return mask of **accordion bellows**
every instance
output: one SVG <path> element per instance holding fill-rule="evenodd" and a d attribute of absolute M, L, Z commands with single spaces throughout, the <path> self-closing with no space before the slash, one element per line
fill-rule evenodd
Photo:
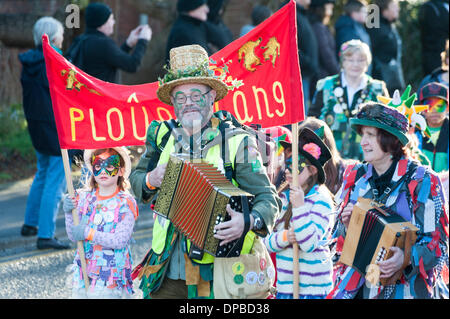
<path fill-rule="evenodd" d="M 405 221 L 402 217 L 383 206 L 379 206 L 370 199 L 363 198 L 359 198 L 353 209 L 342 251 L 339 261 L 344 264 L 352 267 L 365 276 L 370 283 L 375 286 L 379 285 L 379 280 L 378 276 L 372 276 L 373 269 L 377 268 L 376 261 L 387 260 L 390 256 L 389 249 L 394 246 L 404 249 L 406 245 L 405 240 L 406 231 L 411 231 L 410 239 L 412 246 L 417 238 L 417 232 L 419 229 L 409 222 Z M 381 280 L 383 286 L 386 280 Z"/>
<path fill-rule="evenodd" d="M 216 168 L 206 161 L 197 159 L 191 160 L 179 155 L 171 155 L 167 165 L 165 174 L 154 208 L 156 213 L 169 219 L 174 225 L 179 230 L 197 247 L 215 256 L 219 256 L 219 240 L 214 237 L 214 225 L 227 220 L 226 205 L 230 204 L 233 209 L 239 210 L 242 196 L 246 197 L 250 205 L 254 196 L 240 189 L 233 184 Z"/>

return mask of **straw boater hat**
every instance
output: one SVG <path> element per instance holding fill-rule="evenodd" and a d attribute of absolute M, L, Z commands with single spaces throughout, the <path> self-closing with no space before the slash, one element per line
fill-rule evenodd
<path fill-rule="evenodd" d="M 166 104 L 171 105 L 170 95 L 174 87 L 180 85 L 190 83 L 197 83 L 209 86 L 216 91 L 216 96 L 215 101 L 218 101 L 226 96 L 228 89 L 226 84 L 214 76 L 214 72 L 209 67 L 209 60 L 207 52 L 200 45 L 187 45 L 185 46 L 177 47 L 170 50 L 170 68 L 164 78 L 159 80 L 160 86 L 157 91 L 157 95 L 159 100 Z"/>
<path fill-rule="evenodd" d="M 118 152 L 119 155 L 123 158 L 124 164 L 124 174 L 123 176 L 125 180 L 129 177 L 131 170 L 131 161 L 130 159 L 128 150 L 124 147 L 110 147 L 113 149 Z M 85 164 L 91 172 L 93 171 L 92 162 L 92 156 L 93 152 L 97 149 L 88 149 L 84 150 L 84 160 Z"/>

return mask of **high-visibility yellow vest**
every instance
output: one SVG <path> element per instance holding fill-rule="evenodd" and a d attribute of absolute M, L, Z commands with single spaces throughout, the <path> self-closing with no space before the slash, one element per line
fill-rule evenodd
<path fill-rule="evenodd" d="M 156 254 L 161 254 L 164 248 L 167 232 L 170 222 L 167 220 L 161 225 L 158 217 L 154 222 L 153 228 L 152 249 Z M 229 158 L 234 170 L 234 161 L 238 148 L 240 144 L 247 134 L 238 134 L 233 136 L 228 139 L 228 149 L 230 157 Z M 207 152 L 206 157 L 202 158 L 217 168 L 219 168 L 219 164 L 222 160 L 221 155 L 221 143 L 218 143 L 210 148 Z M 174 150 L 175 140 L 173 135 L 171 134 L 163 150 L 162 151 L 157 165 L 163 164 L 168 162 L 170 155 Z M 245 237 L 242 249 L 240 254 L 247 254 L 251 251 L 256 234 L 249 230 Z M 162 124 L 161 125 L 156 138 L 156 145 L 160 145 L 162 137 L 169 131 L 166 125 Z M 214 262 L 214 256 L 211 255 L 205 252 L 203 256 L 202 260 L 194 260 L 195 262 L 203 264 L 209 264 Z M 190 241 L 187 239 L 187 246 L 188 252 L 190 247 Z M 238 185 L 236 181 L 232 180 L 233 184 Z"/>

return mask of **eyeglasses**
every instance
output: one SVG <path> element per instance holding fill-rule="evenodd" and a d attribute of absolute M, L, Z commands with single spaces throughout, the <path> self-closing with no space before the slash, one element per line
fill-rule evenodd
<path fill-rule="evenodd" d="M 362 64 L 366 63 L 366 60 L 364 59 L 344 59 L 344 62 L 348 62 L 350 64 Z"/>
<path fill-rule="evenodd" d="M 176 93 L 175 97 L 174 95 L 173 97 L 176 103 L 179 104 L 183 104 L 187 102 L 187 98 L 189 97 L 190 98 L 192 102 L 196 103 L 200 101 L 203 97 L 211 91 L 211 89 L 204 93 L 202 93 L 199 91 L 194 92 L 190 95 L 187 95 L 182 92 Z"/>

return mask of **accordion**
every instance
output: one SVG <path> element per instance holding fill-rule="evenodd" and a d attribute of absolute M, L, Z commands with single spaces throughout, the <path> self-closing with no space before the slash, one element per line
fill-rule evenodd
<path fill-rule="evenodd" d="M 406 221 L 400 216 L 388 208 L 377 203 L 370 199 L 364 198 L 359 198 L 353 209 L 342 251 L 339 261 L 344 264 L 352 267 L 365 276 L 367 281 L 376 287 L 379 283 L 379 268 L 376 262 L 388 259 L 391 255 L 389 249 L 394 246 L 404 249 L 406 249 L 415 243 L 417 236 L 418 228 L 412 224 Z M 385 285 L 389 278 L 381 280 L 381 284 Z"/>
<path fill-rule="evenodd" d="M 171 155 L 167 165 L 166 170 L 154 208 L 156 213 L 169 219 L 177 229 L 189 239 L 192 244 L 189 252 L 190 256 L 200 260 L 204 251 L 217 257 L 232 257 L 239 256 L 242 246 L 242 240 L 238 239 L 220 247 L 219 244 L 220 240 L 214 237 L 214 226 L 230 219 L 226 211 L 227 203 L 236 211 L 243 212 L 243 208 L 248 207 L 247 212 L 251 211 L 254 196 L 240 189 L 233 184 L 216 168 L 212 164 L 200 159 L 189 159 L 181 155 Z"/>

